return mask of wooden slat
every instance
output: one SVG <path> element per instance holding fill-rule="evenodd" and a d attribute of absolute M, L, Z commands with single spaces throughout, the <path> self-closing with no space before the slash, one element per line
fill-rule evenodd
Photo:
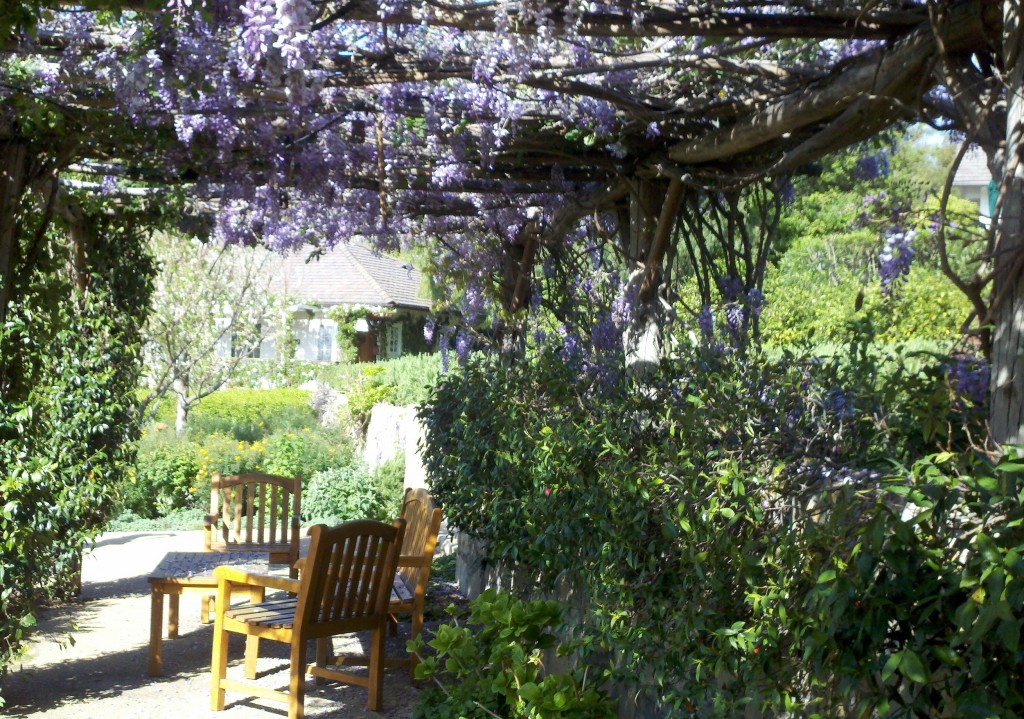
<path fill-rule="evenodd" d="M 401 578 L 397 577 L 393 585 L 391 599 L 392 602 L 410 602 L 415 598 L 413 593 Z"/>
<path fill-rule="evenodd" d="M 274 486 L 270 486 L 269 489 L 271 499 L 270 504 L 269 524 L 270 530 L 270 537 L 269 541 L 273 543 L 277 541 L 277 526 L 275 520 L 277 513 L 278 488 Z"/>
<path fill-rule="evenodd" d="M 355 539 L 348 539 L 345 543 L 345 557 L 341 572 L 339 574 L 339 594 L 345 597 L 345 601 L 339 611 L 339 616 L 334 618 L 341 618 L 351 616 L 351 600 L 357 589 L 357 582 L 354 578 L 355 568 L 361 561 L 361 550 L 360 545 L 363 539 L 362 537 Z"/>
<path fill-rule="evenodd" d="M 321 605 L 322 617 L 328 619 L 335 619 L 342 615 L 344 592 L 339 590 L 342 574 L 347 571 L 345 564 L 349 542 L 345 542 L 341 545 L 335 545 L 330 556 L 330 563 L 325 576 L 325 594 Z"/>
<path fill-rule="evenodd" d="M 232 499 L 234 511 L 233 530 L 233 541 L 238 544 L 241 533 L 241 521 L 244 501 L 243 496 L 244 485 L 239 485 L 234 488 Z"/>
<path fill-rule="evenodd" d="M 264 524 L 266 500 L 266 491 L 267 487 L 266 483 L 260 483 L 259 488 L 260 498 L 259 496 L 260 514 L 260 520 L 258 524 L 258 544 L 265 544 L 264 528 Z"/>
<path fill-rule="evenodd" d="M 246 502 L 246 522 L 245 543 L 249 545 L 253 544 L 253 523 L 255 511 L 255 491 L 256 487 L 255 483 L 247 483 L 245 496 Z"/>
<path fill-rule="evenodd" d="M 226 690 L 234 691 L 280 702 L 289 703 L 291 699 L 289 693 L 279 692 L 250 683 L 227 679 L 220 679 L 220 687 Z"/>

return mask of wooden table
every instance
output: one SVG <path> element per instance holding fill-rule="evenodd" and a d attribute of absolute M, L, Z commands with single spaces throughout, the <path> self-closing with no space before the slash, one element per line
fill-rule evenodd
<path fill-rule="evenodd" d="M 269 574 L 269 554 L 256 552 L 168 552 L 148 578 L 151 588 L 151 619 L 148 668 L 149 676 L 160 676 L 162 672 L 162 635 L 164 595 L 170 596 L 167 627 L 169 640 L 177 638 L 179 601 L 181 594 L 188 592 L 211 594 L 217 590 L 217 581 L 213 575 L 214 568 L 224 565 L 237 566 L 250 573 Z M 263 601 L 263 588 L 254 587 L 249 592 L 251 602 Z M 203 622 L 209 622 L 204 603 Z"/>

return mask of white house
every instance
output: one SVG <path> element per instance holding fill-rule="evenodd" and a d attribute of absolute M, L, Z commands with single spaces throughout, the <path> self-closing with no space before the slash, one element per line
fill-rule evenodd
<path fill-rule="evenodd" d="M 972 148 L 965 155 L 954 178 L 953 187 L 957 194 L 963 198 L 977 203 L 979 208 L 979 215 L 983 224 L 988 225 L 991 220 L 992 210 L 997 198 L 997 183 L 989 171 L 986 155 L 979 148 Z"/>
<path fill-rule="evenodd" d="M 338 326 L 328 315 L 332 308 L 342 306 L 365 309 L 366 317 L 356 321 L 359 362 L 397 357 L 412 348 L 422 349 L 422 323 L 430 309 L 431 302 L 421 294 L 422 274 L 411 265 L 360 244 L 341 244 L 332 249 L 318 253 L 311 247 L 280 258 L 272 270 L 271 293 L 296 300 L 292 306 L 293 334 L 297 341 L 296 358 L 310 361 L 337 362 L 341 359 L 337 340 Z M 261 347 L 260 356 L 270 356 L 271 348 Z"/>

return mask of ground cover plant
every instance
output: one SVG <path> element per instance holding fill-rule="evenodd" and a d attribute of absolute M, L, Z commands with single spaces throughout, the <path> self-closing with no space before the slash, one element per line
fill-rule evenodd
<path fill-rule="evenodd" d="M 556 633 L 564 610 L 559 602 L 551 600 L 523 601 L 512 596 L 488 590 L 470 602 L 467 613 L 452 606 L 449 613 L 456 617 L 453 623 L 439 626 L 431 640 L 425 642 L 422 636 L 409 642 L 409 651 L 417 652 L 423 660 L 416 668 L 416 678 L 432 680 L 418 699 L 413 716 L 424 719 L 487 719 L 492 716 L 512 719 L 610 719 L 615 716 L 611 703 L 601 688 L 599 676 L 588 677 L 586 668 L 573 668 L 563 672 L 545 670 L 545 654 L 563 656 L 573 650 L 569 643 L 561 643 Z M 464 624 L 459 622 L 457 614 L 464 614 Z"/>
<path fill-rule="evenodd" d="M 491 561 L 504 563 L 522 592 L 571 586 L 585 599 L 563 626 L 587 658 L 647 697 L 651 708 L 674 715 L 734 716 L 750 703 L 771 715 L 831 716 L 928 711 L 938 698 L 981 716 L 1014 716 L 1021 711 L 1016 689 L 994 689 L 983 677 L 1002 672 L 1001 687 L 1012 687 L 1021 662 L 987 663 L 988 637 L 975 622 L 992 591 L 1007 603 L 986 612 L 986 623 L 1005 620 L 1019 631 L 1020 605 L 1014 579 L 971 594 L 983 575 L 1018 573 L 1020 489 L 993 481 L 1016 465 L 957 464 L 984 430 L 984 396 L 975 396 L 957 358 L 933 354 L 907 369 L 899 355 L 887 358 L 854 334 L 843 357 L 771 356 L 751 348 L 739 352 L 712 342 L 677 346 L 677 355 L 649 377 L 612 376 L 555 346 L 515 365 L 482 358 L 443 380 L 420 414 L 427 428 L 425 460 L 433 489 L 452 524 L 486 541 Z M 994 551 L 971 528 L 1000 537 Z M 941 447 L 948 453 L 930 463 L 918 461 Z"/>

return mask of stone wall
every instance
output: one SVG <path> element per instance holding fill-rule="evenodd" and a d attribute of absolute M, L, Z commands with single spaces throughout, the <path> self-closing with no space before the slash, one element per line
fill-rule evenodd
<path fill-rule="evenodd" d="M 363 456 L 371 471 L 401 453 L 405 453 L 411 424 L 415 422 L 414 407 L 403 407 L 382 403 L 374 406 L 371 411 L 364 445 Z"/>

